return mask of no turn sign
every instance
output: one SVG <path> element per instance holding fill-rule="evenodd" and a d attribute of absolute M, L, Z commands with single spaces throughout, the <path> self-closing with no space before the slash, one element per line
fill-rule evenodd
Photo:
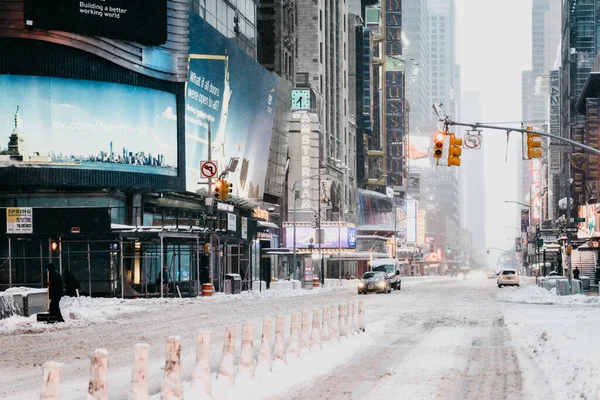
<path fill-rule="evenodd" d="M 201 176 L 204 178 L 212 178 L 216 176 L 217 174 L 217 163 L 214 161 L 202 161 L 200 166 Z"/>

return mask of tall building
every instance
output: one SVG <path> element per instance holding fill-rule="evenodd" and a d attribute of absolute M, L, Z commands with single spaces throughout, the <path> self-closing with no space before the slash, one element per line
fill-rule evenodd
<path fill-rule="evenodd" d="M 462 157 L 464 164 L 470 167 L 463 169 L 463 188 L 462 192 L 463 204 L 463 227 L 472 234 L 471 239 L 473 254 L 477 260 L 484 262 L 484 256 L 486 244 L 485 225 L 485 216 L 486 210 L 485 203 L 485 171 L 484 154 L 483 149 L 479 150 L 465 150 Z M 478 92 L 463 92 L 461 102 L 462 116 L 462 120 L 470 122 L 478 122 L 481 118 L 480 97 Z"/>

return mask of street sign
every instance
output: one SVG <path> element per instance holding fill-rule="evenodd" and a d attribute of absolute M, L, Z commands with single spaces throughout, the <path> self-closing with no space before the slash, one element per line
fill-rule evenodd
<path fill-rule="evenodd" d="M 562 230 L 562 232 L 567 233 L 577 233 L 578 229 L 577 227 L 563 227 Z"/>
<path fill-rule="evenodd" d="M 217 174 L 217 163 L 214 161 L 202 161 L 200 166 L 201 176 L 204 178 L 212 178 L 216 176 Z"/>
<path fill-rule="evenodd" d="M 578 218 L 574 218 L 574 222 L 577 223 L 581 223 L 585 222 L 585 218 L 579 217 Z"/>
<path fill-rule="evenodd" d="M 537 247 L 543 247 L 544 243 L 544 240 L 542 239 L 537 239 L 536 243 Z"/>
<path fill-rule="evenodd" d="M 480 134 L 465 134 L 464 136 L 463 147 L 467 149 L 479 149 L 481 148 L 482 140 L 482 135 Z"/>

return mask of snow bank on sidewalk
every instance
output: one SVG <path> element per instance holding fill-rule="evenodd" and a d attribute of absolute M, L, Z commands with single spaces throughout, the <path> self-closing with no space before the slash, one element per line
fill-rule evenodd
<path fill-rule="evenodd" d="M 532 399 L 550 398 L 559 399 L 600 399 L 600 363 L 597 350 L 597 334 L 600 330 L 600 308 L 573 306 L 538 306 L 516 305 L 506 310 L 505 322 L 517 350 L 517 355 L 523 376 L 524 390 Z"/>
<path fill-rule="evenodd" d="M 339 288 L 322 288 L 310 290 L 297 290 L 275 291 L 270 290 L 259 292 L 243 292 L 238 295 L 231 295 L 216 293 L 212 296 L 208 297 L 178 298 L 123 299 L 119 298 L 100 298 L 83 296 L 78 299 L 74 297 L 63 297 L 60 304 L 62 313 L 65 323 L 49 324 L 38 322 L 35 315 L 28 317 L 14 316 L 0 320 L 0 334 L 38 333 L 48 331 L 63 330 L 90 324 L 101 323 L 124 314 L 143 312 L 153 312 L 162 306 L 169 305 L 204 304 L 209 305 L 218 303 L 252 301 L 263 299 L 273 299 L 287 297 L 296 297 L 317 295 L 321 293 L 346 289 Z M 12 288 L 12 292 L 37 289 L 25 288 Z"/>
<path fill-rule="evenodd" d="M 579 304 L 600 305 L 600 297 L 594 296 L 579 295 L 565 296 L 558 296 L 556 293 L 556 289 L 548 290 L 532 285 L 528 285 L 518 289 L 504 288 L 498 295 L 498 300 L 501 301 L 514 303 L 535 304 L 553 304 L 564 305 Z"/>

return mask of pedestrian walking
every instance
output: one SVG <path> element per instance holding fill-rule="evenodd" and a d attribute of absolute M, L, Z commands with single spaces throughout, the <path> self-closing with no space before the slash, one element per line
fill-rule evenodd
<path fill-rule="evenodd" d="M 165 265 L 162 271 L 163 289 L 163 295 L 168 298 L 169 290 L 170 276 L 168 267 L 169 266 Z"/>
<path fill-rule="evenodd" d="M 74 297 L 78 296 L 77 290 L 80 290 L 80 283 L 71 271 L 68 268 L 63 275 L 65 286 L 65 295 L 67 296 Z"/>
<path fill-rule="evenodd" d="M 580 271 L 578 267 L 575 267 L 574 271 L 573 269 L 573 275 L 574 279 L 578 280 L 580 276 Z"/>
<path fill-rule="evenodd" d="M 52 318 L 50 322 L 64 322 L 61 312 L 60 307 L 60 301 L 63 295 L 64 287 L 63 279 L 53 263 L 49 263 L 46 267 L 47 274 L 48 277 L 47 286 L 49 290 L 50 304 L 49 313 Z"/>

